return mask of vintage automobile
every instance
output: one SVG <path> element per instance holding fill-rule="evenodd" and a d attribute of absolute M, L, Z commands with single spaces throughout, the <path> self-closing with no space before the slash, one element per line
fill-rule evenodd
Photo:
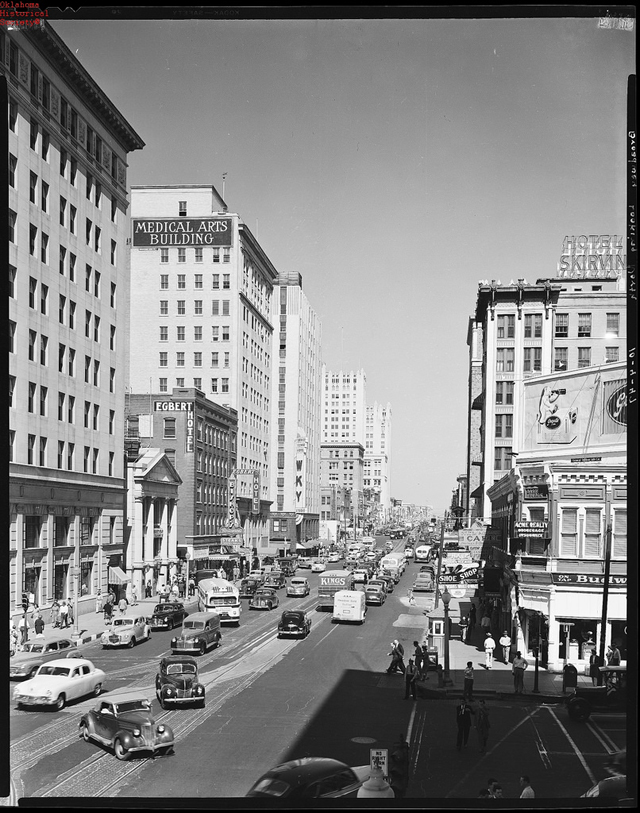
<path fill-rule="evenodd" d="M 193 704 L 203 708 L 205 704 L 205 687 L 198 681 L 198 666 L 195 659 L 186 655 L 171 655 L 161 659 L 155 682 L 156 693 L 160 706 L 164 709 L 172 705 L 186 705 Z"/>
<path fill-rule="evenodd" d="M 279 606 L 279 599 L 277 593 L 272 589 L 261 587 L 254 594 L 249 604 L 249 609 L 271 610 L 275 607 Z"/>
<path fill-rule="evenodd" d="M 251 598 L 255 592 L 262 584 L 262 579 L 260 579 L 249 577 L 242 580 L 239 588 L 240 598 Z"/>
<path fill-rule="evenodd" d="M 369 571 L 364 568 L 359 568 L 353 571 L 353 577 L 354 583 L 359 583 L 366 584 L 369 578 Z"/>
<path fill-rule="evenodd" d="M 328 556 L 328 562 L 331 563 L 335 563 L 340 562 L 342 558 L 340 554 L 337 552 L 331 552 Z"/>
<path fill-rule="evenodd" d="M 312 621 L 309 615 L 306 611 L 300 610 L 288 610 L 283 612 L 277 628 L 278 632 L 278 637 L 305 637 L 310 633 Z"/>
<path fill-rule="evenodd" d="M 394 591 L 395 583 L 393 576 L 388 573 L 383 572 L 379 572 L 374 579 L 386 582 L 387 588 L 388 595 Z"/>
<path fill-rule="evenodd" d="M 326 569 L 326 564 L 322 561 L 318 560 L 313 562 L 311 567 L 311 571 L 315 573 L 324 572 Z"/>
<path fill-rule="evenodd" d="M 247 797 L 261 797 L 267 799 L 285 798 L 293 800 L 350 797 L 355 798 L 358 790 L 370 776 L 370 765 L 360 766 L 352 768 L 337 760 L 318 757 L 306 757 L 278 765 L 263 775 L 247 793 Z"/>
<path fill-rule="evenodd" d="M 312 557 L 304 556 L 300 556 L 302 557 L 298 557 L 297 564 L 298 568 L 302 568 L 311 569 L 313 562 Z"/>
<path fill-rule="evenodd" d="M 310 586 L 307 579 L 304 577 L 292 577 L 287 585 L 286 594 L 288 596 L 300 596 L 304 597 L 310 594 Z"/>
<path fill-rule="evenodd" d="M 183 603 L 177 602 L 166 602 L 155 605 L 152 616 L 146 618 L 148 624 L 152 630 L 172 629 L 182 623 L 188 614 Z"/>
<path fill-rule="evenodd" d="M 181 635 L 172 638 L 171 643 L 172 652 L 176 654 L 192 652 L 204 655 L 209 648 L 218 646 L 221 639 L 220 625 L 221 621 L 218 613 L 214 611 L 206 611 L 193 614 L 186 619 L 183 624 Z"/>
<path fill-rule="evenodd" d="M 128 760 L 130 756 L 141 752 L 164 755 L 172 752 L 174 745 L 174 735 L 172 729 L 165 724 L 155 722 L 151 712 L 151 701 L 139 692 L 128 692 L 119 696 L 103 700 L 92 710 L 83 715 L 79 724 L 80 735 L 86 742 L 92 740 L 112 749 L 118 760 Z"/>
<path fill-rule="evenodd" d="M 35 676 L 16 687 L 13 696 L 19 709 L 28 706 L 53 706 L 57 711 L 62 710 L 69 701 L 88 695 L 99 696 L 105 679 L 105 673 L 94 666 L 91 661 L 81 658 L 60 658 L 49 662 L 40 666 Z"/>
<path fill-rule="evenodd" d="M 416 575 L 412 588 L 414 592 L 435 592 L 435 584 L 432 572 L 421 572 Z"/>
<path fill-rule="evenodd" d="M 145 617 L 137 617 L 125 616 L 114 618 L 112 628 L 105 631 L 102 635 L 100 640 L 103 648 L 117 647 L 126 646 L 131 648 L 141 641 L 150 639 L 151 635 L 151 629 Z"/>
<path fill-rule="evenodd" d="M 384 587 L 381 583 L 372 581 L 367 584 L 365 588 L 365 600 L 367 605 L 371 605 L 375 604 L 381 606 L 383 605 L 386 599 L 386 592 Z"/>
<path fill-rule="evenodd" d="M 286 586 L 286 579 L 284 575 L 281 571 L 272 571 L 266 575 L 263 585 L 266 587 L 273 589 L 280 589 Z"/>
<path fill-rule="evenodd" d="M 41 665 L 53 659 L 58 659 L 65 656 L 66 652 L 75 649 L 74 645 L 68 638 L 56 641 L 48 642 L 32 642 L 24 645 L 22 650 L 10 658 L 9 676 L 11 680 L 20 680 L 33 677 Z"/>
<path fill-rule="evenodd" d="M 587 721 L 593 711 L 603 711 L 625 709 L 627 702 L 627 666 L 606 666 L 598 668 L 603 676 L 603 686 L 578 685 L 566 702 L 569 717 L 573 720 L 582 722 Z"/>

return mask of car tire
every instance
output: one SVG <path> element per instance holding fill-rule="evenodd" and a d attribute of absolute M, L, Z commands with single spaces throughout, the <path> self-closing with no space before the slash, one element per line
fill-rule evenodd
<path fill-rule="evenodd" d="M 199 708 L 204 708 L 205 706 L 205 699 L 203 698 L 199 700 L 198 700 L 196 704 L 196 707 Z"/>
<path fill-rule="evenodd" d="M 89 729 L 87 724 L 83 722 L 80 725 L 80 735 L 82 739 L 86 742 L 90 742 L 90 734 Z"/>
<path fill-rule="evenodd" d="M 94 688 L 92 693 L 93 697 L 99 697 L 101 693 L 102 689 L 102 684 L 98 682 Z"/>
<path fill-rule="evenodd" d="M 132 648 L 135 646 L 136 642 L 135 637 L 132 637 L 129 641 L 127 646 L 129 647 L 127 648 Z"/>
<path fill-rule="evenodd" d="M 130 755 L 125 749 L 120 738 L 115 738 L 113 746 L 114 754 L 118 760 L 125 761 L 129 759 Z"/>
<path fill-rule="evenodd" d="M 158 696 L 159 704 L 161 708 L 161 709 L 165 710 L 167 706 L 164 700 L 161 696 Z"/>
<path fill-rule="evenodd" d="M 61 693 L 56 700 L 53 708 L 57 711 L 63 710 L 66 704 L 66 699 L 65 694 Z"/>
<path fill-rule="evenodd" d="M 165 748 L 159 749 L 159 754 L 162 756 L 166 756 L 170 755 L 174 753 L 174 749 L 173 746 L 170 746 Z"/>
<path fill-rule="evenodd" d="M 568 703 L 568 714 L 571 719 L 578 722 L 585 722 L 590 717 L 591 711 L 589 703 L 584 698 L 571 698 Z"/>
<path fill-rule="evenodd" d="M 204 643 L 201 643 L 199 649 L 199 653 L 202 657 L 206 652 L 206 647 Z"/>

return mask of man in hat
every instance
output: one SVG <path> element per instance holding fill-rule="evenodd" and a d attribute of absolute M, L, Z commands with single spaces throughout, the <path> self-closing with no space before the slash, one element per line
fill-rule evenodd
<path fill-rule="evenodd" d="M 492 669 L 495 646 L 495 642 L 490 632 L 487 632 L 485 638 L 484 642 L 485 660 L 485 668 L 488 670 Z"/>
<path fill-rule="evenodd" d="M 504 664 L 509 664 L 509 658 L 511 643 L 511 639 L 506 629 L 499 640 L 499 644 L 502 648 Z"/>

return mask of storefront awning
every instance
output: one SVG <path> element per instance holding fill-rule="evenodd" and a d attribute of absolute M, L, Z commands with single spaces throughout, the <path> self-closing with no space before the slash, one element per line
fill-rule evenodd
<path fill-rule="evenodd" d="M 111 565 L 109 568 L 109 583 L 122 585 L 127 583 L 131 580 L 122 569 L 118 566 L 113 567 Z"/>
<path fill-rule="evenodd" d="M 296 550 L 307 550 L 318 546 L 318 542 L 316 541 L 309 541 L 311 542 L 301 543 L 297 543 L 296 546 Z"/>

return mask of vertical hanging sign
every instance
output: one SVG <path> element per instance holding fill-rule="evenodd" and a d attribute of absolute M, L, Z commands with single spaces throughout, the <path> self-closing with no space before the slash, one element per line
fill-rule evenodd
<path fill-rule="evenodd" d="M 255 515 L 260 513 L 260 474 L 258 469 L 253 472 L 252 495 L 252 513 Z"/>
<path fill-rule="evenodd" d="M 226 527 L 235 527 L 236 511 L 236 479 L 234 474 L 228 479 L 228 497 L 227 520 Z"/>

